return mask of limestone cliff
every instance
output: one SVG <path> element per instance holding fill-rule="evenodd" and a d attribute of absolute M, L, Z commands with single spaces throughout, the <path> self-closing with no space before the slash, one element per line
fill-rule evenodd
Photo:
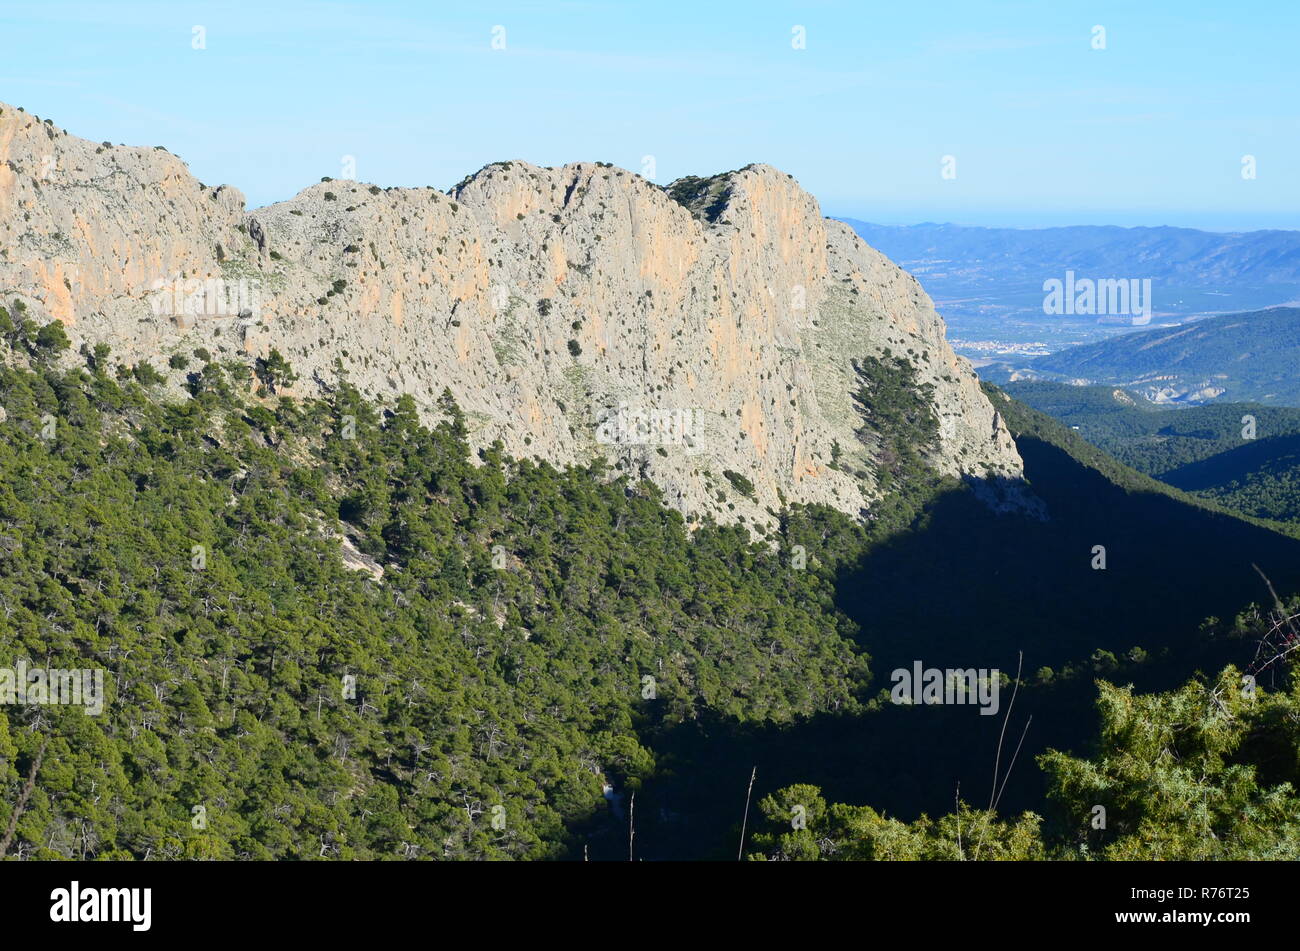
<path fill-rule="evenodd" d="M 168 355 L 206 348 L 220 359 L 251 359 L 277 349 L 294 365 L 301 394 L 331 383 L 340 360 L 355 385 L 381 399 L 408 392 L 431 417 L 444 386 L 460 401 L 479 445 L 501 439 L 509 452 L 564 463 L 602 454 L 661 485 L 668 501 L 685 511 L 768 525 L 779 501 L 822 502 L 856 515 L 874 502 L 874 485 L 841 470 L 870 467 L 870 448 L 856 440 L 851 359 L 886 352 L 908 356 L 933 390 L 942 443 L 933 463 L 946 472 L 1016 477 L 1021 463 L 1003 423 L 980 391 L 973 370 L 945 343 L 943 323 L 917 282 L 838 223 L 822 217 L 816 201 L 789 176 L 763 164 L 662 188 L 630 172 L 596 162 L 544 169 L 519 161 L 490 164 L 451 190 L 382 188 L 349 181 L 322 181 L 285 202 L 249 211 L 236 188 L 204 186 L 166 150 L 92 143 L 0 103 L 0 296 L 24 299 L 36 320 L 60 319 L 76 345 L 106 341 L 118 361 L 148 360 L 165 373 Z M 836 442 L 853 466 L 831 467 Z"/>

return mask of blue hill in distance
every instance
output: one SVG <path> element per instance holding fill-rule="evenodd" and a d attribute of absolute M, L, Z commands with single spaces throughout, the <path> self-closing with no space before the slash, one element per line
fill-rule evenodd
<path fill-rule="evenodd" d="M 875 224 L 841 217 L 861 237 L 918 278 L 946 320 L 953 347 L 978 364 L 1039 356 L 1079 344 L 1097 342 L 1138 330 L 1131 321 L 1091 315 L 1061 315 L 1044 313 L 1044 282 L 1073 272 L 1079 279 L 1151 280 L 1153 309 L 1149 327 L 1171 326 L 1207 316 L 1247 311 L 1300 302 L 1300 231 L 1275 230 L 1223 233 L 1176 227 L 1071 226 L 1036 229 L 996 228 L 934 223 L 900 226 Z"/>

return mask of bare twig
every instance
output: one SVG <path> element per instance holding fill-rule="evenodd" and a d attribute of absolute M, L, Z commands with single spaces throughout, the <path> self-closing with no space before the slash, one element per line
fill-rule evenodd
<path fill-rule="evenodd" d="M 1251 563 L 1254 570 L 1258 573 L 1265 583 L 1273 599 L 1275 605 L 1280 615 L 1284 614 L 1283 606 L 1281 601 L 1269 578 L 1264 573 L 1257 564 Z"/>
<path fill-rule="evenodd" d="M 1281 660 L 1300 647 L 1300 634 L 1295 625 L 1296 615 L 1288 615 L 1287 611 L 1270 580 L 1256 564 L 1252 563 L 1252 567 L 1260 575 L 1273 599 L 1275 611 L 1273 624 L 1260 640 L 1257 646 L 1255 658 L 1247 672 L 1253 674 L 1259 673 Z M 1281 637 L 1278 646 L 1273 643 L 1274 636 L 1280 634 L 1284 625 L 1286 629 L 1286 636 Z M 1261 664 L 1260 659 L 1267 652 L 1273 652 L 1271 656 Z"/>
<path fill-rule="evenodd" d="M 752 794 L 752 790 L 756 776 L 756 765 L 752 770 L 747 793 L 744 815 L 742 821 L 742 827 L 738 852 L 738 862 L 742 859 L 749 807 Z"/>
<path fill-rule="evenodd" d="M 1001 730 L 995 760 L 993 783 L 988 810 L 990 814 L 994 811 L 1001 794 L 998 779 L 1000 768 L 1000 758 L 1006 730 L 1018 692 L 1023 664 L 1023 650 L 1018 655 L 1018 663 L 1014 689 Z M 973 859 L 978 860 L 989 826 L 994 820 L 994 816 L 988 815 L 973 853 Z M 1015 757 L 1014 755 L 1007 774 L 1008 778 L 1014 765 Z M 1028 728 L 1028 721 L 1024 732 L 1022 732 L 1021 745 Z M 1001 787 L 1005 786 L 1006 779 L 1004 777 Z M 1016 751 L 1017 756 L 1020 748 L 1018 744 Z"/>
<path fill-rule="evenodd" d="M 993 804 L 993 809 L 996 809 L 1006 784 L 1012 771 L 1025 737 L 1029 727 L 1032 722 L 1032 714 L 1027 721 L 1021 737 L 1003 780 Z"/>
<path fill-rule="evenodd" d="M 1000 735 L 996 754 L 993 781 L 990 796 L 989 810 L 993 810 L 998 786 L 998 778 L 1000 767 L 1000 756 L 1005 736 L 1005 732 L 1014 704 L 1018 690 L 1023 662 L 1023 650 L 1019 654 L 1015 688 L 1005 716 Z"/>
<path fill-rule="evenodd" d="M 960 796 L 960 780 L 957 781 L 954 802 L 955 805 L 954 812 L 957 824 L 957 838 L 958 854 L 964 858 L 962 851 L 961 836 Z"/>
<path fill-rule="evenodd" d="M 43 760 L 49 740 L 46 736 L 34 760 L 27 779 L 9 821 L 4 837 L 0 841 L 0 859 L 4 858 L 15 833 L 17 824 L 26 807 L 35 787 L 37 775 Z"/>

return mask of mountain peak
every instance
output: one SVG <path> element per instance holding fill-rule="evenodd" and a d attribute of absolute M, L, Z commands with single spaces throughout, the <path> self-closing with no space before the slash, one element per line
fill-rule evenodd
<path fill-rule="evenodd" d="M 204 350 L 218 360 L 252 361 L 277 349 L 293 365 L 301 393 L 330 383 L 340 362 L 361 391 L 383 400 L 409 393 L 427 418 L 438 416 L 438 396 L 448 387 L 467 415 L 473 441 L 561 464 L 605 455 L 617 469 L 658 483 L 668 502 L 688 513 L 770 527 L 783 501 L 822 503 L 855 515 L 874 503 L 877 446 L 863 436 L 853 359 L 893 354 L 910 360 L 942 426 L 933 465 L 952 474 L 1015 476 L 1021 470 L 1015 448 L 966 363 L 947 347 L 942 322 L 918 284 L 839 223 L 823 218 L 817 202 L 788 174 L 761 163 L 706 178 L 682 178 L 665 187 L 605 162 L 579 162 L 552 169 L 517 160 L 490 163 L 444 194 L 432 188 L 383 188 L 350 180 L 322 180 L 286 201 L 248 211 L 238 188 L 204 186 L 168 151 L 91 143 L 5 105 L 0 116 L 0 293 L 24 300 L 36 320 L 62 320 L 75 344 L 108 343 L 118 361 L 165 367 Z M 179 398 L 185 373 L 172 371 L 168 385 Z"/>

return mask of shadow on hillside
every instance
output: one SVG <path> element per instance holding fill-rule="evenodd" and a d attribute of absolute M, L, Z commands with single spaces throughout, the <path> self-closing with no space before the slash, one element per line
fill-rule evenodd
<path fill-rule="evenodd" d="M 1246 644 L 1203 644 L 1196 632 L 1207 615 L 1230 618 L 1252 601 L 1264 602 L 1269 594 L 1251 564 L 1258 564 L 1282 593 L 1300 589 L 1300 541 L 1159 493 L 1127 491 L 1049 443 L 1023 436 L 1018 442 L 1031 490 L 1045 502 L 1050 517 L 1045 521 L 989 513 L 968 492 L 949 492 L 936 501 L 916 529 L 894 536 L 841 575 L 837 585 L 840 607 L 857 622 L 876 671 L 917 659 L 943 666 L 1004 666 L 1024 649 L 1026 671 L 1088 658 L 1099 649 L 1119 654 L 1137 646 L 1149 652 L 1169 647 L 1175 675 L 1183 678 L 1199 665 L 1244 655 Z M 1093 568 L 1095 546 L 1105 547 L 1106 569 Z"/>
<path fill-rule="evenodd" d="M 1230 619 L 1251 601 L 1263 603 L 1269 596 L 1251 563 L 1260 565 L 1284 595 L 1300 587 L 1300 542 L 1154 492 L 1128 492 L 1049 443 L 1023 436 L 1018 442 L 1029 484 L 1048 508 L 1048 521 L 992 513 L 967 490 L 953 490 L 936 499 L 916 527 L 876 545 L 837 579 L 838 605 L 858 623 L 874 676 L 868 698 L 891 687 L 890 671 L 920 662 L 938 668 L 996 668 L 1013 676 L 1022 650 L 1026 685 L 1015 700 L 1002 757 L 1004 772 L 1030 714 L 1033 720 L 1000 803 L 1000 812 L 1047 811 L 1044 779 L 1033 758 L 1049 747 L 1082 751 L 1096 733 L 1094 678 L 1102 677 L 1146 690 L 1171 688 L 1194 674 L 1248 661 L 1254 645 L 1200 629 L 1207 615 Z M 821 716 L 784 728 L 754 728 L 706 718 L 647 738 L 656 750 L 661 772 L 637 795 L 637 855 L 646 858 L 734 858 L 751 767 L 759 769 L 749 827 L 759 820 L 756 803 L 766 794 L 797 781 L 820 786 L 829 801 L 867 804 L 904 820 L 951 811 L 958 790 L 973 805 L 988 806 L 1002 716 L 983 716 L 975 706 L 897 706 L 888 703 L 858 716 Z M 578 836 L 591 844 L 591 858 L 627 858 L 627 825 L 604 815 Z M 1092 568 L 1096 545 L 1106 549 L 1106 569 Z M 1042 667 L 1053 668 L 1050 683 L 1035 682 Z M 1012 700 L 1009 686 L 1000 693 L 1001 714 Z M 1135 646 L 1147 655 L 1137 663 L 1127 658 Z"/>
<path fill-rule="evenodd" d="M 1300 456 L 1300 434 L 1293 433 L 1280 436 L 1262 438 L 1195 462 L 1184 465 L 1162 475 L 1162 480 L 1187 491 L 1200 491 L 1243 481 L 1252 474 L 1265 473 L 1279 474 L 1295 467 Z"/>

